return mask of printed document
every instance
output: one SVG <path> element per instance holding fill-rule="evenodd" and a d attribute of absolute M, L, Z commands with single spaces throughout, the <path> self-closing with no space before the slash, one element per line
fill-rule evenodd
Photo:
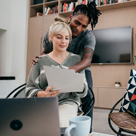
<path fill-rule="evenodd" d="M 60 90 L 60 92 L 82 92 L 83 90 L 84 74 L 77 73 L 76 74 L 74 70 L 70 69 L 62 69 L 58 67 L 55 67 L 43 66 L 45 71 L 46 77 L 48 82 L 48 86 L 54 86 L 54 89 L 52 90 Z"/>

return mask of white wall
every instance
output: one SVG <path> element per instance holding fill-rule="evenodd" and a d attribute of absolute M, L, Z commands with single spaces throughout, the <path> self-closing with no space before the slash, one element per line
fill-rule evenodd
<path fill-rule="evenodd" d="M 6 63 L 6 59 L 7 55 L 6 57 L 5 53 L 7 49 L 7 31 L 3 29 L 0 29 L 0 75 L 5 75 L 6 73 L 6 68 L 5 70 Z"/>
<path fill-rule="evenodd" d="M 25 82 L 26 64 L 27 44 L 28 16 L 28 5 L 29 1 L 27 0 L 0 0 L 0 54 L 2 51 L 2 54 L 0 56 L 0 76 L 15 76 L 16 80 L 15 79 L 14 85 L 15 87 L 24 83 Z M 10 90 L 12 90 L 11 88 L 6 85 L 5 86 L 6 88 Z M 0 97 L 2 92 L 0 88 Z M 1 88 L 1 83 L 0 81 L 0 86 Z"/>

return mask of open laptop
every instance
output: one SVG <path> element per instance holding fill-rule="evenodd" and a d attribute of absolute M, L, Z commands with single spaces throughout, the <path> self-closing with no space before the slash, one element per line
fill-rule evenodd
<path fill-rule="evenodd" d="M 0 99 L 0 136 L 60 136 L 59 118 L 58 109 L 58 99 L 55 97 L 51 97 L 46 98 L 25 98 L 5 99 Z M 64 133 L 64 129 L 62 129 L 62 133 Z"/>

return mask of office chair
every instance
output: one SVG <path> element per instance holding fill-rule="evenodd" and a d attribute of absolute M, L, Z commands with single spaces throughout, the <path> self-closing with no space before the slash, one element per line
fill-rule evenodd
<path fill-rule="evenodd" d="M 130 136 L 131 133 L 131 136 L 132 136 L 132 134 L 136 135 L 136 96 L 135 98 L 136 94 L 136 71 L 133 69 L 131 69 L 127 89 L 123 97 L 114 105 L 109 114 L 108 121 L 110 127 L 117 135 L 118 136 Z M 113 111 L 115 108 L 121 101 L 121 107 L 119 111 L 117 112 L 113 112 Z M 112 126 L 111 121 L 115 123 L 114 124 L 118 127 L 118 131 Z"/>
<path fill-rule="evenodd" d="M 24 98 L 25 96 L 25 91 L 26 83 L 23 84 L 16 88 L 11 92 L 8 94 L 6 98 Z M 91 105 L 91 108 L 85 113 L 83 113 L 83 115 L 87 115 L 93 108 L 95 100 L 94 94 L 91 88 L 88 86 L 88 88 L 89 88 L 92 95 L 92 99 L 90 101 L 89 105 Z M 82 103 L 80 106 L 82 110 L 82 105 L 84 104 L 87 102 Z"/>
<path fill-rule="evenodd" d="M 8 94 L 6 98 L 24 98 L 25 96 L 25 91 L 26 83 L 23 84 L 16 88 L 11 92 Z"/>
<path fill-rule="evenodd" d="M 114 132 L 118 135 L 116 136 L 133 136 L 128 134 L 132 134 L 136 135 L 136 129 L 134 130 L 135 129 L 131 130 L 130 127 L 131 126 L 127 126 L 125 127 L 124 128 L 119 125 L 119 121 L 121 121 L 122 125 L 124 124 L 124 126 L 125 126 L 127 121 L 129 123 L 130 120 L 130 125 L 133 126 L 136 124 L 135 121 L 136 123 L 136 118 L 130 114 L 126 112 L 113 112 L 116 106 L 122 101 L 123 97 L 114 105 L 109 114 L 108 121 L 109 125 L 113 132 Z M 115 129 L 112 124 L 111 121 L 112 121 L 118 126 L 118 130 Z"/>
<path fill-rule="evenodd" d="M 92 95 L 91 96 L 91 100 L 90 98 L 89 103 L 87 101 L 89 100 L 84 101 L 85 102 L 81 104 L 80 107 L 82 108 L 83 105 L 88 104 L 85 106 L 87 107 L 85 108 L 90 107 L 85 113 L 82 114 L 84 115 L 88 115 L 88 113 L 90 113 L 93 108 L 95 101 L 95 97 L 93 92 L 91 88 L 88 86 L 88 87 L 90 91 L 89 95 Z M 92 94 L 90 94 L 90 93 L 91 93 Z"/>

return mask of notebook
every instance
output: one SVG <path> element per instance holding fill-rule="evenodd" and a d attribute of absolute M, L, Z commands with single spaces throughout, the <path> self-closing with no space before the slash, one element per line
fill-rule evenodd
<path fill-rule="evenodd" d="M 0 99 L 0 136 L 60 136 L 59 118 L 58 109 L 58 101 L 57 97 L 51 97 L 46 98 L 25 98 L 5 99 Z"/>

